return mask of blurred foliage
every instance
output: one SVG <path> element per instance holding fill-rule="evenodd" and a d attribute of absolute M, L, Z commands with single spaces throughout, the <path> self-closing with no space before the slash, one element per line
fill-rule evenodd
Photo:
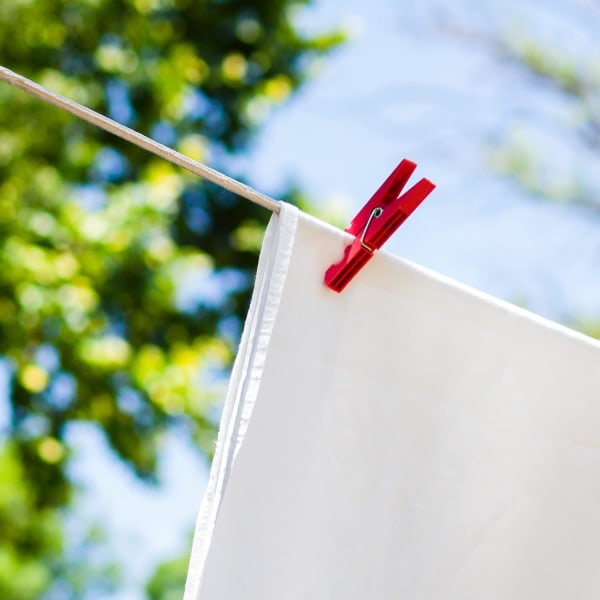
<path fill-rule="evenodd" d="M 5 442 L 0 452 L 0 529 L 2 533 L 0 545 L 0 598 L 37 598 L 52 582 L 52 564 L 55 555 L 60 554 L 62 529 L 60 516 L 52 508 L 37 509 L 35 505 L 35 492 L 24 474 L 24 466 L 19 459 L 18 453 L 15 443 Z"/>
<path fill-rule="evenodd" d="M 68 552 L 61 512 L 72 503 L 74 487 L 69 478 L 68 424 L 78 421 L 93 422 L 103 431 L 113 451 L 141 477 L 153 482 L 162 435 L 175 428 L 210 455 L 214 429 L 208 410 L 216 395 L 209 382 L 228 368 L 248 300 L 267 211 L 178 170 L 136 148 L 8 86 L 0 84 L 0 356 L 9 375 L 9 421 L 0 456 L 0 598 L 27 599 L 56 594 L 57 558 Z M 299 32 L 293 17 L 309 0 L 84 0 L 3 0 L 0 4 L 0 63 L 193 157 L 223 167 L 233 154 L 244 151 L 272 109 L 298 90 L 312 64 L 343 39 L 338 33 L 310 37 Z M 75 596 L 85 596 L 85 581 L 79 581 Z"/>
<path fill-rule="evenodd" d="M 119 581 L 119 568 L 109 558 L 103 555 L 106 547 L 104 536 L 101 529 L 93 527 L 81 532 L 80 526 L 70 537 L 67 542 L 63 541 L 63 519 L 61 514 L 51 507 L 36 507 L 37 492 L 25 473 L 15 443 L 10 440 L 4 443 L 0 449 L 0 530 L 2 534 L 0 545 L 0 598 L 17 600 L 42 597 L 46 600 L 75 600 L 90 592 L 107 594 L 115 589 Z"/>
<path fill-rule="evenodd" d="M 600 226 L 600 38 L 597 33 L 600 27 L 600 6 L 599 2 L 580 3 L 565 0 L 541 5 L 513 2 L 505 2 L 498 11 L 489 10 L 490 4 L 480 4 L 482 18 L 474 18 L 472 11 L 467 16 L 448 19 L 443 28 L 495 59 L 504 68 L 497 76 L 504 76 L 503 85 L 511 99 L 511 109 L 504 114 L 488 146 L 490 163 L 494 169 L 512 180 L 531 198 L 558 204 Z M 583 317 L 563 314 L 560 318 L 572 327 L 593 337 L 600 338 L 600 306 L 595 314 Z"/>
<path fill-rule="evenodd" d="M 179 558 L 167 561 L 159 565 L 146 587 L 147 596 L 149 600 L 180 600 L 182 596 L 182 592 L 185 582 L 189 557 L 187 552 Z"/>
<path fill-rule="evenodd" d="M 588 15 L 592 24 L 580 14 L 581 39 L 574 39 L 557 31 L 552 42 L 548 40 L 548 30 L 528 27 L 518 34 L 511 30 L 498 34 L 493 44 L 502 57 L 520 71 L 539 91 L 542 100 L 530 109 L 529 123 L 523 123 L 508 133 L 502 146 L 491 153 L 494 166 L 522 186 L 527 192 L 535 197 L 584 210 L 586 215 L 600 224 L 600 76 L 598 68 L 600 57 L 600 45 L 598 36 L 592 36 L 587 47 L 582 42 L 585 37 L 582 25 L 600 27 L 600 11 L 596 10 Z M 574 328 L 600 340 L 600 307 L 596 318 L 570 317 L 569 324 Z M 569 10 L 569 6 L 563 6 L 560 10 Z"/>
<path fill-rule="evenodd" d="M 600 44 L 597 32 L 600 25 L 600 10 L 597 4 L 582 5 L 566 0 L 546 6 L 532 7 L 521 12 L 518 4 L 504 6 L 504 18 L 484 24 L 456 22 L 446 27 L 449 31 L 475 44 L 511 68 L 510 92 L 514 98 L 522 98 L 515 109 L 502 124 L 501 136 L 497 137 L 491 155 L 495 167 L 510 176 L 534 196 L 585 208 L 594 219 L 600 217 L 600 121 Z"/>
<path fill-rule="evenodd" d="M 600 56 L 600 43 L 595 47 L 590 55 L 583 57 L 568 49 L 536 39 L 535 31 L 523 35 L 500 34 L 495 45 L 501 56 L 520 70 L 541 92 L 543 98 L 539 108 L 531 106 L 532 114 L 527 124 L 523 123 L 509 131 L 506 146 L 498 149 L 492 155 L 495 166 L 511 176 L 529 192 L 541 198 L 586 208 L 593 217 L 600 217 L 600 181 L 595 172 L 600 166 L 600 74 L 597 69 Z M 545 146 L 538 142 L 543 135 L 548 140 L 559 138 L 559 142 L 549 146 L 561 153 L 561 158 L 550 157 L 533 149 Z M 573 168 L 571 156 L 577 152 L 582 159 Z M 600 28 L 600 12 L 596 23 Z"/>

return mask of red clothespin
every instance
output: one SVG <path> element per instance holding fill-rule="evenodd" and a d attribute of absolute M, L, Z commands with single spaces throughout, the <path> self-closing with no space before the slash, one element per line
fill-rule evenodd
<path fill-rule="evenodd" d="M 373 256 L 375 250 L 380 248 L 433 190 L 436 186 L 428 179 L 422 179 L 402 195 L 399 195 L 417 166 L 414 162 L 404 159 L 354 218 L 346 231 L 356 236 L 352 244 L 346 247 L 343 259 L 338 263 L 330 266 L 325 275 L 325 282 L 328 287 L 337 292 L 341 292 L 346 286 Z"/>

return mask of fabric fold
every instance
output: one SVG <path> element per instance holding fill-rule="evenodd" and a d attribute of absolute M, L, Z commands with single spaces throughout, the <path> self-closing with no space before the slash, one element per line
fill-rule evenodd
<path fill-rule="evenodd" d="M 221 418 L 216 449 L 206 490 L 200 509 L 195 530 L 184 596 L 184 600 L 197 598 L 198 588 L 222 497 L 238 448 L 243 439 L 256 397 L 261 377 L 273 327 L 286 277 L 295 237 L 298 211 L 295 207 L 285 204 L 280 215 L 274 214 L 265 232 L 251 301 L 232 372 Z"/>
<path fill-rule="evenodd" d="M 285 205 L 269 226 L 263 246 L 254 293 L 226 399 L 208 490 L 201 507 L 184 600 L 236 600 L 407 598 L 414 600 L 596 599 L 600 594 L 600 510 L 600 343 L 381 251 L 342 294 L 331 293 L 322 283 L 326 267 L 339 260 L 349 236 Z"/>

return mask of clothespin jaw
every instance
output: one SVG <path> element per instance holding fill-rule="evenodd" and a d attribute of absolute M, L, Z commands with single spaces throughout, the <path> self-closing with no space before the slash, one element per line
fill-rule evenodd
<path fill-rule="evenodd" d="M 427 179 L 422 179 L 400 197 L 399 195 L 417 166 L 414 162 L 404 159 L 352 220 L 346 231 L 356 236 L 353 242 L 345 249 L 343 259 L 338 263 L 330 266 L 325 275 L 325 284 L 336 292 L 341 292 L 372 257 L 375 251 L 381 247 L 420 204 L 434 189 L 435 185 Z"/>

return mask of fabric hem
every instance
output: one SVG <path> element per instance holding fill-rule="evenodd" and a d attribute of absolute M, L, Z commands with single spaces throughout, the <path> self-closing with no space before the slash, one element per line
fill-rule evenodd
<path fill-rule="evenodd" d="M 239 448 L 242 442 L 254 407 L 270 341 L 286 278 L 293 249 L 298 218 L 298 210 L 294 207 L 282 202 L 280 215 L 273 215 L 265 233 L 259 261 L 254 289 L 240 344 L 234 364 L 221 419 L 215 453 L 205 494 L 202 501 L 196 525 L 183 600 L 195 600 L 200 587 L 203 569 L 225 488 Z"/>

